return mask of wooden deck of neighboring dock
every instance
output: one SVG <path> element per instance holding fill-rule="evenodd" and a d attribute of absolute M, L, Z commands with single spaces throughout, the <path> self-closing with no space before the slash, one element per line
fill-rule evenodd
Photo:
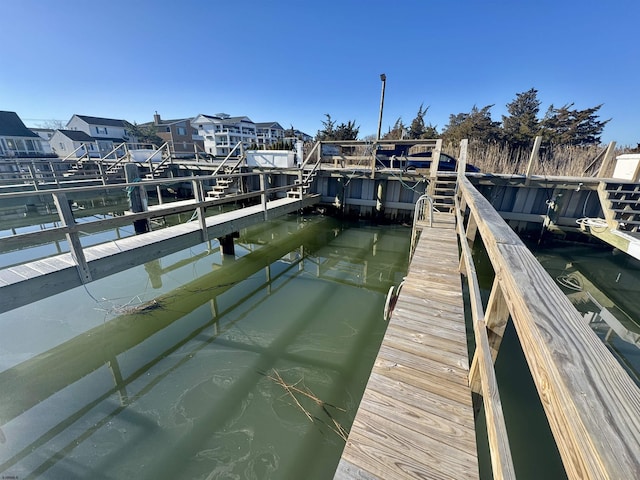
<path fill-rule="evenodd" d="M 391 318 L 334 479 L 405 479 L 409 478 L 470 479 L 479 477 L 473 409 L 468 381 L 469 369 L 457 241 L 453 214 L 436 213 L 433 227 L 425 227 L 420 237 L 404 284 Z"/>
<path fill-rule="evenodd" d="M 198 244 L 203 241 L 200 222 L 194 221 L 180 224 L 140 235 L 123 238 L 84 248 L 83 250 L 93 281 Z M 0 313 L 84 284 L 78 273 L 76 263 L 71 253 L 64 253 L 58 255 L 0 269 Z M 319 195 L 307 195 L 303 199 L 285 198 L 270 201 L 263 205 L 255 205 L 205 218 L 208 238 L 212 239 L 231 234 L 244 228 L 264 222 L 266 217 L 271 219 L 319 202 Z M 174 202 L 178 205 L 165 204 L 165 213 L 187 209 L 196 203 L 187 201 L 182 203 Z"/>

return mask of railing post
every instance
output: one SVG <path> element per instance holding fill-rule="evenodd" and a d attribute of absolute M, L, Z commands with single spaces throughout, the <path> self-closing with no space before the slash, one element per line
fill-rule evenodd
<path fill-rule="evenodd" d="M 429 172 L 430 178 L 428 189 L 427 193 L 431 196 L 435 195 L 435 190 L 438 171 L 440 155 L 442 147 L 442 139 L 437 139 L 432 155 L 431 160 Z"/>
<path fill-rule="evenodd" d="M 539 150 L 541 144 L 542 136 L 536 136 L 534 142 L 526 172 L 526 176 L 525 185 L 529 185 L 534 163 L 538 160 L 538 156 Z"/>
<path fill-rule="evenodd" d="M 609 144 L 605 152 L 603 160 L 600 168 L 597 174 L 597 177 L 600 178 L 608 173 L 608 172 L 615 149 L 616 144 L 615 140 L 609 143 Z"/>
<path fill-rule="evenodd" d="M 107 180 L 106 175 L 103 168 L 102 159 L 99 159 L 97 163 L 99 171 L 100 176 L 102 181 L 102 184 L 105 185 L 107 184 Z"/>
<path fill-rule="evenodd" d="M 456 184 L 456 190 L 457 192 L 459 181 L 460 179 L 465 176 L 467 160 L 468 143 L 468 139 L 462 139 L 460 143 L 460 154 L 458 159 L 457 168 L 457 178 L 458 182 Z"/>
<path fill-rule="evenodd" d="M 266 181 L 266 173 L 262 172 L 259 175 L 260 182 L 261 198 L 261 203 L 265 222 L 268 220 L 267 204 Z"/>
<path fill-rule="evenodd" d="M 91 274 L 86 260 L 80 240 L 77 231 L 69 231 L 65 234 L 70 250 L 71 254 L 76 263 L 78 273 L 83 284 L 92 281 Z M 67 199 L 66 194 L 59 192 L 52 193 L 53 199 L 61 221 L 64 227 L 72 227 L 76 223 L 71 208 Z"/>
<path fill-rule="evenodd" d="M 493 362 L 495 363 L 510 313 L 499 283 L 499 279 L 497 277 L 494 281 L 488 302 L 485 315 L 485 320 L 489 345 Z M 469 377 L 469 383 L 473 392 L 477 393 L 481 393 L 480 377 L 478 361 L 478 349 L 474 354 L 470 368 Z"/>
<path fill-rule="evenodd" d="M 38 181 L 35 169 L 31 164 L 27 164 L 27 167 L 30 173 L 31 178 L 34 186 L 34 188 L 37 192 L 39 190 L 38 183 Z"/>
<path fill-rule="evenodd" d="M 143 186 L 127 187 L 131 211 L 135 213 L 143 212 L 148 210 L 148 203 L 146 193 L 146 191 Z M 127 163 L 125 166 L 125 177 L 127 183 L 134 183 L 140 181 L 138 168 L 136 164 L 132 163 Z M 149 232 L 150 230 L 149 220 L 145 218 L 141 220 L 136 220 L 133 222 L 135 233 L 140 234 Z"/>
<path fill-rule="evenodd" d="M 302 170 L 298 170 L 297 174 L 298 178 L 299 185 L 300 185 L 299 189 L 299 193 L 300 199 L 302 199 L 304 191 L 304 185 L 303 174 Z"/>
<path fill-rule="evenodd" d="M 202 202 L 204 202 L 204 193 L 203 184 L 201 180 L 192 180 L 192 186 L 194 197 L 197 205 L 196 209 L 201 232 L 202 242 L 206 242 L 209 240 L 207 227 L 206 222 L 206 214 L 205 209 L 202 205 Z"/>

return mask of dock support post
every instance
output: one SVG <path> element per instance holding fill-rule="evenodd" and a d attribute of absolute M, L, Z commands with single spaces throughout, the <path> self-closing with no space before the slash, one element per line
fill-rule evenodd
<path fill-rule="evenodd" d="M 218 238 L 223 256 L 227 256 L 226 255 L 235 257 L 235 249 L 234 238 L 239 238 L 239 232 L 235 232 Z"/>
<path fill-rule="evenodd" d="M 90 282 L 92 278 L 77 231 L 70 231 L 65 234 L 70 250 L 71 254 L 75 261 L 82 284 Z M 66 194 L 57 192 L 52 194 L 58 213 L 64 227 L 72 227 L 76 223 L 68 200 Z"/>
<path fill-rule="evenodd" d="M 146 192 L 142 186 L 137 187 L 128 187 L 128 192 L 130 208 L 133 213 L 143 212 L 148 210 L 148 202 Z M 125 163 L 125 178 L 127 183 L 132 183 L 140 181 L 138 167 L 133 163 Z M 150 232 L 149 219 L 143 219 L 141 220 L 136 220 L 133 222 L 135 233 L 139 234 Z"/>

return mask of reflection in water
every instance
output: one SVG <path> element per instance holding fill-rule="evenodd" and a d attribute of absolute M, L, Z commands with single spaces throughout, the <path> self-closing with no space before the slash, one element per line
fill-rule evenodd
<path fill-rule="evenodd" d="M 611 248 L 593 248 L 581 246 L 540 249 L 537 255 L 542 264 L 563 290 L 587 322 L 633 379 L 640 387 L 640 294 L 640 262 L 632 257 Z"/>
<path fill-rule="evenodd" d="M 3 332 L 0 348 L 0 474 L 28 478 L 331 478 L 345 442 L 335 433 L 335 422 L 349 429 L 385 327 L 381 314 L 388 286 L 399 283 L 405 273 L 409 231 L 398 227 L 350 228 L 331 219 L 293 217 L 246 230 L 236 244 L 236 261 L 224 263 L 217 248 L 208 243 L 65 293 L 0 315 Z M 287 384 L 310 394 L 297 396 L 297 401 L 272 379 L 275 371 Z"/>

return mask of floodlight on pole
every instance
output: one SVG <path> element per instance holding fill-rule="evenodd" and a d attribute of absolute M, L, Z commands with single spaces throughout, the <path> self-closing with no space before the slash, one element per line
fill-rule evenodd
<path fill-rule="evenodd" d="M 376 140 L 380 140 L 381 133 L 382 119 L 384 102 L 384 98 L 386 81 L 386 76 L 384 73 L 379 75 L 382 82 L 381 99 L 380 104 L 379 119 Z"/>

